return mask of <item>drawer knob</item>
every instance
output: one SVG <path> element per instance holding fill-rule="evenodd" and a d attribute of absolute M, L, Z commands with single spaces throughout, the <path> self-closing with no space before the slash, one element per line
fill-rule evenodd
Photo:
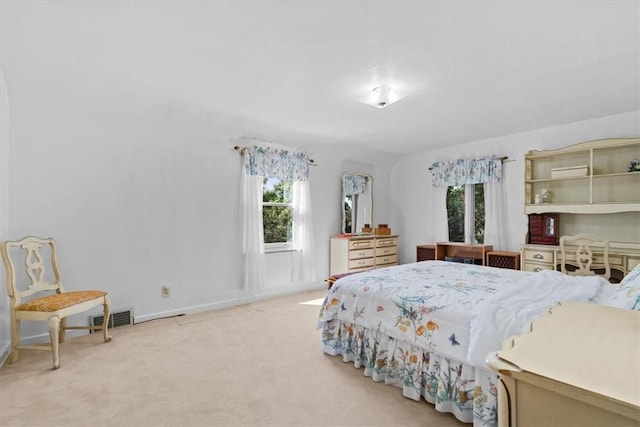
<path fill-rule="evenodd" d="M 539 272 L 543 270 L 542 268 L 538 267 L 537 267 L 532 271 L 537 272 Z"/>
<path fill-rule="evenodd" d="M 537 253 L 532 257 L 535 259 L 542 259 L 544 258 L 543 255 L 539 254 L 541 253 Z"/>

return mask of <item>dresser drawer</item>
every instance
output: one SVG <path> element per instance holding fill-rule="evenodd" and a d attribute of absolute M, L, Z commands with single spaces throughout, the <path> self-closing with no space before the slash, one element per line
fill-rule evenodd
<path fill-rule="evenodd" d="M 552 264 L 541 264 L 526 262 L 523 266 L 523 270 L 525 271 L 534 272 L 538 272 L 544 270 L 554 270 L 554 269 Z"/>
<path fill-rule="evenodd" d="M 373 267 L 374 265 L 374 258 L 370 257 L 372 258 L 367 258 L 352 260 L 350 260 L 348 264 L 349 270 L 362 268 L 369 267 Z"/>
<path fill-rule="evenodd" d="M 397 246 L 391 246 L 387 247 L 379 247 L 375 249 L 375 255 L 378 256 L 384 256 L 397 254 Z"/>
<path fill-rule="evenodd" d="M 640 264 L 640 258 L 630 257 L 627 258 L 627 263 L 626 268 L 627 272 L 629 272 L 635 268 L 636 266 Z"/>
<path fill-rule="evenodd" d="M 381 256 L 376 257 L 376 265 L 381 266 L 379 265 L 393 264 L 397 264 L 398 260 L 397 255 L 393 254 L 395 255 Z"/>
<path fill-rule="evenodd" d="M 546 263 L 553 264 L 554 258 L 553 251 L 538 250 L 530 249 L 524 249 L 524 259 L 527 261 L 532 261 L 542 263 Z"/>
<path fill-rule="evenodd" d="M 397 238 L 393 237 L 394 238 L 377 238 L 376 241 L 376 247 L 397 246 Z"/>
<path fill-rule="evenodd" d="M 371 239 L 364 239 L 360 240 L 350 240 L 348 245 L 349 249 L 349 250 L 356 249 L 373 248 L 374 246 L 374 241 Z"/>
<path fill-rule="evenodd" d="M 364 249 L 350 250 L 349 253 L 349 259 L 352 260 L 354 259 L 369 258 L 374 256 L 374 249 L 370 248 L 372 249 Z"/>

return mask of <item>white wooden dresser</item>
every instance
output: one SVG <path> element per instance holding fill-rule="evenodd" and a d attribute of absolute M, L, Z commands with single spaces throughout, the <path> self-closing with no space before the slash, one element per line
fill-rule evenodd
<path fill-rule="evenodd" d="M 640 426 L 640 312 L 585 303 L 567 302 L 552 309 L 551 313 L 534 321 L 531 332 L 503 342 L 503 349 L 486 357 L 488 364 L 499 373 L 500 379 L 498 394 L 499 426 L 556 426 L 560 427 L 577 426 Z"/>
<path fill-rule="evenodd" d="M 338 236 L 331 238 L 330 255 L 330 275 L 362 271 L 377 268 L 385 267 L 398 264 L 398 235 L 363 235 L 359 236 L 342 237 Z"/>

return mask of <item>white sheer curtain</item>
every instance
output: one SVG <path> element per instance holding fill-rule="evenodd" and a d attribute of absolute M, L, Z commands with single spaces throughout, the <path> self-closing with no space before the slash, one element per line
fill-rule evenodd
<path fill-rule="evenodd" d="M 241 259 L 240 276 L 241 288 L 247 291 L 264 289 L 264 276 L 265 264 L 263 218 L 262 213 L 263 177 L 259 175 L 249 175 L 243 165 L 241 173 L 240 218 L 239 226 L 240 230 Z"/>
<path fill-rule="evenodd" d="M 293 217 L 293 239 L 295 251 L 293 255 L 293 267 L 291 281 L 310 282 L 316 280 L 314 256 L 313 251 L 314 247 L 313 236 L 313 224 L 310 185 L 308 181 L 294 181 L 292 189 Z"/>
<path fill-rule="evenodd" d="M 428 219 L 431 230 L 431 238 L 426 241 L 439 242 L 445 242 L 449 240 L 448 220 L 446 203 L 447 187 L 432 187 L 431 192 L 430 215 Z"/>
<path fill-rule="evenodd" d="M 464 243 L 468 244 L 472 244 L 476 243 L 475 232 L 475 184 L 465 184 L 464 189 L 465 189 L 464 198 L 465 207 L 464 208 Z"/>
<path fill-rule="evenodd" d="M 490 182 L 484 183 L 485 219 L 485 227 L 484 244 L 493 245 L 494 248 L 509 248 L 508 237 L 506 231 L 509 228 L 505 226 L 506 206 L 505 202 L 503 181 L 498 182 Z"/>

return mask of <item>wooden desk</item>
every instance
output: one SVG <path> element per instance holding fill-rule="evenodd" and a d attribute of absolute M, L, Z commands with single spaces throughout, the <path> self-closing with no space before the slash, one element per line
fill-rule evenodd
<path fill-rule="evenodd" d="M 559 246 L 553 245 L 536 245 L 529 244 L 521 246 L 521 268 L 526 271 L 559 270 L 559 266 L 561 259 L 561 255 Z M 623 244 L 611 242 L 609 253 L 609 261 L 611 269 L 611 282 L 617 283 L 637 265 L 640 264 L 640 245 L 636 244 Z M 602 251 L 594 251 L 594 268 L 602 268 Z"/>
<path fill-rule="evenodd" d="M 486 253 L 492 251 L 493 247 L 492 245 L 473 244 L 468 244 L 453 242 L 436 242 L 435 256 L 436 260 L 446 260 L 447 257 L 456 258 L 461 258 L 474 259 L 479 261 L 478 263 L 482 265 L 486 265 Z"/>
<path fill-rule="evenodd" d="M 500 379 L 498 394 L 499 426 L 640 426 L 640 312 L 585 303 L 567 302 L 552 309 L 551 313 L 536 320 L 533 324 L 531 332 L 504 342 L 502 350 L 489 356 L 486 362 L 499 373 Z"/>

